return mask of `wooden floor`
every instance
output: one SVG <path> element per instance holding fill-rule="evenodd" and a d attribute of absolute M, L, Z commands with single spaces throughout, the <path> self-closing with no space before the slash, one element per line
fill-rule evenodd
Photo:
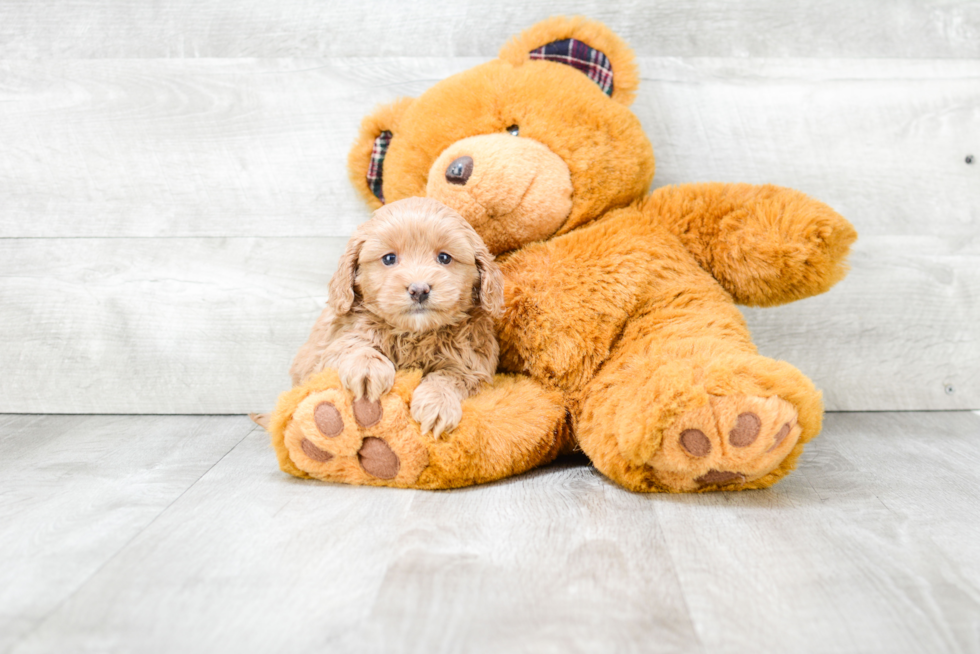
<path fill-rule="evenodd" d="M 0 652 L 259 652 L 280 651 L 379 652 L 980 652 L 980 414 L 967 412 L 829 414 L 824 433 L 805 453 L 798 471 L 773 489 L 730 494 L 672 496 L 631 494 L 602 479 L 584 460 L 574 459 L 497 484 L 446 493 L 336 486 L 293 479 L 277 471 L 265 433 L 239 416 L 0 416 Z"/>

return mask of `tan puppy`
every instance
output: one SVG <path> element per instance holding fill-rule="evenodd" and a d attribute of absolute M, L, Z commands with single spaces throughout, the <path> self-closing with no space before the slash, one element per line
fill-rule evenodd
<path fill-rule="evenodd" d="M 294 385 L 324 368 L 336 369 L 344 386 L 358 399 L 365 396 L 373 402 L 391 389 L 397 369 L 419 368 L 425 376 L 413 395 L 410 412 L 424 431 L 439 435 L 456 427 L 462 416 L 461 401 L 491 381 L 498 362 L 498 345 L 494 334 L 493 317 L 500 314 L 503 301 L 502 276 L 481 238 L 461 216 L 438 201 L 425 198 L 409 198 L 385 205 L 355 231 L 330 283 L 330 300 L 306 343 L 299 351 L 290 370 Z"/>

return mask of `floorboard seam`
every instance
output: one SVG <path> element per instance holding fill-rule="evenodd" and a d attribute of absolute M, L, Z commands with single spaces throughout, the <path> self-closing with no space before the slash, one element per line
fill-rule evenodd
<path fill-rule="evenodd" d="M 659 530 L 663 537 L 665 550 L 670 561 L 673 574 L 678 586 L 680 596 L 684 604 L 684 608 L 687 613 L 693 636 L 696 640 L 698 652 L 705 652 L 704 641 L 697 624 L 694 614 L 691 610 L 691 606 L 684 588 L 684 583 L 680 576 L 679 570 L 669 544 L 667 531 L 663 529 L 663 525 L 659 506 L 655 503 L 654 508 L 657 518 Z"/>
<path fill-rule="evenodd" d="M 42 627 L 46 623 L 82 589 L 125 550 L 144 532 L 149 528 L 205 476 L 256 431 L 263 428 L 256 425 L 250 425 L 250 429 L 230 448 L 153 517 L 83 580 L 68 594 L 37 621 L 35 625 L 16 640 L 8 651 L 12 654 L 25 641 Z"/>

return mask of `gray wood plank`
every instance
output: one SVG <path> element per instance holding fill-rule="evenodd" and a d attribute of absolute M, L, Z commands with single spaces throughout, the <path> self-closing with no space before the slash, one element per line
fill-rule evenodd
<path fill-rule="evenodd" d="M 375 76 L 356 76 L 353 63 L 335 65 L 327 61 L 253 61 L 213 60 L 197 62 L 139 61 L 0 62 L 0 139 L 8 144 L 0 154 L 0 189 L 6 201 L 0 225 L 0 236 L 234 236 L 347 235 L 368 213 L 346 180 L 346 155 L 364 111 L 375 105 Z M 412 79 L 411 64 L 403 75 Z"/>
<path fill-rule="evenodd" d="M 656 185 L 701 181 L 739 181 L 795 187 L 825 202 L 852 221 L 862 236 L 893 235 L 957 236 L 973 240 L 980 231 L 980 62 L 804 60 L 695 60 L 691 61 L 643 60 L 643 74 L 645 87 L 634 107 L 652 141 L 657 157 Z"/>
<path fill-rule="evenodd" d="M 0 192 L 6 200 L 0 219 L 0 237 L 135 236 L 347 236 L 368 214 L 346 179 L 346 155 L 362 117 L 375 105 L 403 95 L 417 95 L 442 78 L 482 60 L 449 57 L 297 60 L 0 61 Z M 967 154 L 980 161 L 980 61 L 695 59 L 644 58 L 642 90 L 634 106 L 659 157 L 656 185 L 710 180 L 773 183 L 798 188 L 825 201 L 852 220 L 863 235 L 975 235 L 980 219 L 980 164 L 965 164 Z"/>
<path fill-rule="evenodd" d="M 4 307 L 0 337 L 0 411 L 34 413 L 239 413 L 272 407 L 279 392 L 289 387 L 288 366 L 326 301 L 326 286 L 347 239 L 0 239 L 0 294 Z"/>
<path fill-rule="evenodd" d="M 614 486 L 577 458 L 494 485 L 441 493 L 346 487 L 292 479 L 277 471 L 265 437 L 254 431 L 11 650 L 19 653 L 72 651 L 221 652 L 315 649 L 337 652 L 647 652 L 967 652 L 980 648 L 980 569 L 978 563 L 980 415 L 966 412 L 830 414 L 825 434 L 809 445 L 797 472 L 772 489 L 742 493 L 676 496 L 632 494 Z"/>
<path fill-rule="evenodd" d="M 296 651 L 313 644 L 328 644 L 367 617 L 383 580 L 403 515 L 415 496 L 412 492 L 389 489 L 367 489 L 296 480 L 279 471 L 266 434 L 257 429 L 187 492 L 81 590 L 11 651 L 15 652 L 92 651 L 189 652 Z"/>
<path fill-rule="evenodd" d="M 975 445 L 980 438 L 980 412 L 925 412 L 911 414 L 879 413 L 831 414 L 828 418 L 828 429 L 837 430 L 844 426 L 862 436 L 847 442 L 846 448 L 840 441 L 833 441 L 833 456 L 844 460 L 840 467 L 857 470 L 869 492 L 902 522 L 902 531 L 928 536 L 929 544 L 945 555 L 946 561 L 936 561 L 933 571 L 947 580 L 952 599 L 964 594 L 956 603 L 938 603 L 966 627 L 980 625 L 980 586 L 976 583 L 980 578 L 980 522 L 975 519 L 980 500 L 980 486 L 976 478 L 980 465 L 980 452 Z M 849 498 L 856 494 L 854 486 L 842 483 L 837 475 L 818 481 L 807 475 L 821 497 Z M 901 441 L 896 456 L 901 457 L 901 465 L 881 465 L 881 449 L 891 447 L 896 434 Z M 973 640 L 960 642 L 963 651 L 978 650 L 980 631 L 974 630 Z M 922 470 L 915 483 L 908 483 L 911 469 Z M 918 485 L 929 487 L 930 493 L 919 492 Z M 911 429 L 914 437 L 903 437 Z"/>
<path fill-rule="evenodd" d="M 374 606 L 362 629 L 351 630 L 335 644 L 341 651 L 358 652 L 432 651 L 447 652 L 703 652 L 671 560 L 668 539 L 646 497 L 625 492 L 580 463 L 565 463 L 516 479 L 462 493 L 431 493 L 415 498 L 402 526 L 402 534 Z"/>
<path fill-rule="evenodd" d="M 412 56 L 493 55 L 508 37 L 554 13 L 583 14 L 603 21 L 627 39 L 640 54 L 664 56 L 974 57 L 980 53 L 980 9 L 970 0 L 905 0 L 883 3 L 872 0 L 834 0 L 816 3 L 757 0 L 736 3 L 708 0 L 659 3 L 636 1 L 566 0 L 558 5 L 540 0 L 500 0 L 496 2 L 414 2 L 409 5 L 393 0 L 377 0 L 357 3 L 286 0 L 272 4 L 255 0 L 151 3 L 92 0 L 80 3 L 67 0 L 39 4 L 9 1 L 0 4 L 0 57 L 16 58 L 229 57 L 275 57 L 408 55 Z"/>
<path fill-rule="evenodd" d="M 243 417 L 108 416 L 0 416 L 0 561 L 0 651 L 6 651 L 64 602 L 155 519 L 255 426 Z"/>
<path fill-rule="evenodd" d="M 338 238 L 239 239 L 0 239 L 0 294 L 5 308 L 0 321 L 0 412 L 73 412 L 232 413 L 270 409 L 278 393 L 288 387 L 287 367 L 326 301 L 326 285 L 345 242 Z M 935 238 L 867 237 L 857 243 L 851 276 L 826 295 L 774 309 L 744 309 L 760 349 L 766 355 L 789 360 L 814 379 L 832 410 L 966 409 L 980 407 L 980 313 L 980 243 Z"/>

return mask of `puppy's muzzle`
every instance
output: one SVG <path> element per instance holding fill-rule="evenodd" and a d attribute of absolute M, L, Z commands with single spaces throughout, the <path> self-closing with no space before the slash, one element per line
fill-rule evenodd
<path fill-rule="evenodd" d="M 428 299 L 431 288 L 428 284 L 424 283 L 415 282 L 410 284 L 407 290 L 413 301 L 419 304 L 423 304 Z"/>

